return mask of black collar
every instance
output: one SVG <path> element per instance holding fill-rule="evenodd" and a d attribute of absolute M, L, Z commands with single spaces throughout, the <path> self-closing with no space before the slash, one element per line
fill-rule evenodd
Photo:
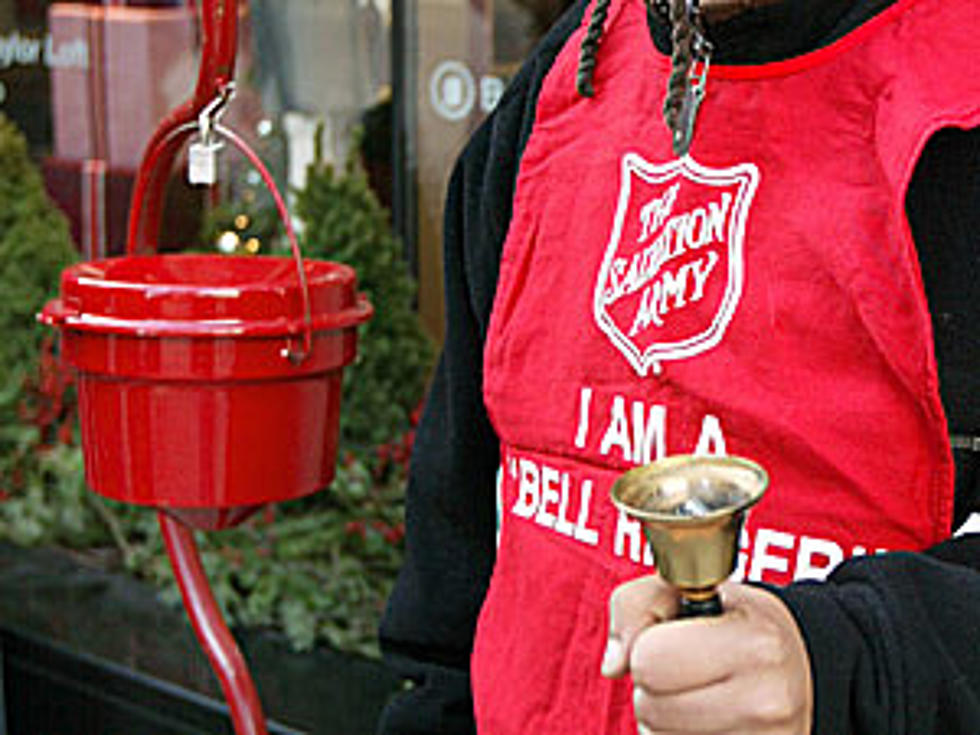
<path fill-rule="evenodd" d="M 761 5 L 721 22 L 706 27 L 706 32 L 714 47 L 712 62 L 724 64 L 761 64 L 784 60 L 810 52 L 832 43 L 856 28 L 895 2 L 897 0 L 781 0 L 775 3 Z M 659 15 L 651 10 L 649 17 L 651 32 L 655 45 L 662 53 L 670 54 L 670 25 Z"/>

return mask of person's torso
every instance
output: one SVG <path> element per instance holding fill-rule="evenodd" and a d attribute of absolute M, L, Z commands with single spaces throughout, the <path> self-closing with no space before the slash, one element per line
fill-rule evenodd
<path fill-rule="evenodd" d="M 965 3 L 903 2 L 827 49 L 776 65 L 712 68 L 690 156 L 676 160 L 659 114 L 669 65 L 652 47 L 642 1 L 614 0 L 599 53 L 595 99 L 578 98 L 574 82 L 581 28 L 558 56 L 539 97 L 534 130 L 523 155 L 485 353 L 485 401 L 502 445 L 500 549 L 478 629 L 473 672 L 478 726 L 485 733 L 631 732 L 629 686 L 601 681 L 597 672 L 605 640 L 607 596 L 616 583 L 651 569 L 639 525 L 613 510 L 608 490 L 618 473 L 671 453 L 728 453 L 757 459 L 771 474 L 771 490 L 746 522 L 737 577 L 780 584 L 825 576 L 834 565 L 855 554 L 924 547 L 945 536 L 951 517 L 952 468 L 937 387 L 929 317 L 902 205 L 914 161 L 929 133 L 944 124 L 975 124 L 980 115 L 980 85 L 936 89 L 960 49 L 954 17 L 976 12 Z"/>

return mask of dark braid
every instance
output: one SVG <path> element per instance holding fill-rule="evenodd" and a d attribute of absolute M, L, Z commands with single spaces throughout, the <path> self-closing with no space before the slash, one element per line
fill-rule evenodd
<path fill-rule="evenodd" d="M 597 52 L 611 0 L 596 0 L 587 32 L 580 49 L 580 56 L 576 79 L 576 86 L 579 94 L 586 97 L 594 96 L 593 78 L 597 59 Z M 667 19 L 669 15 L 669 5 L 672 0 L 646 0 L 647 6 Z"/>
<path fill-rule="evenodd" d="M 694 57 L 694 43 L 695 29 L 687 10 L 687 0 L 671 0 L 670 11 L 670 20 L 672 28 L 672 67 L 663 108 L 663 116 L 668 127 L 672 132 L 676 130 L 678 119 L 688 85 Z"/>
<path fill-rule="evenodd" d="M 663 117 L 675 141 L 674 148 L 678 152 L 679 119 L 690 82 L 691 70 L 699 50 L 696 45 L 704 42 L 691 15 L 691 5 L 697 10 L 697 0 L 655 0 L 646 0 L 646 4 L 656 12 L 662 14 L 667 10 L 672 30 L 672 68 L 663 107 Z M 588 27 L 580 48 L 580 54 L 576 77 L 576 89 L 581 96 L 592 98 L 595 93 L 593 82 L 598 50 L 611 0 L 595 0 Z"/>
<path fill-rule="evenodd" d="M 598 48 L 611 1 L 612 0 L 596 0 L 590 19 L 588 28 L 580 49 L 580 55 L 576 78 L 576 87 L 579 94 L 585 97 L 594 97 L 593 78 Z"/>
<path fill-rule="evenodd" d="M 670 13 L 671 0 L 647 0 L 647 5 L 652 9 L 654 13 L 658 15 L 665 21 L 669 21 Z"/>

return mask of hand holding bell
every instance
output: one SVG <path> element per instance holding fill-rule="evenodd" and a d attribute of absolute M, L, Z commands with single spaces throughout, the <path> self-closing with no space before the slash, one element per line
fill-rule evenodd
<path fill-rule="evenodd" d="M 627 472 L 615 484 L 611 492 L 614 505 L 642 523 L 660 574 L 640 577 L 617 587 L 610 600 L 610 630 L 602 665 L 603 676 L 617 678 L 630 674 L 633 686 L 633 706 L 640 732 L 767 733 L 774 735 L 800 735 L 812 729 L 813 691 L 807 649 L 791 613 L 777 596 L 765 589 L 723 581 L 734 571 L 740 532 L 746 510 L 761 499 L 768 483 L 766 472 L 755 463 L 740 458 L 676 456 Z M 717 588 L 721 584 L 725 595 L 725 616 Z M 669 622 L 671 618 L 699 618 Z"/>

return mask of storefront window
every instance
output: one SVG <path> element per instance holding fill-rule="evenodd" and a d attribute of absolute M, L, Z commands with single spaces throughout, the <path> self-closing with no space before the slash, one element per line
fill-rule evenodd
<path fill-rule="evenodd" d="M 505 87 L 531 49 L 557 16 L 570 4 L 569 0 L 407 0 L 398 19 L 406 40 L 401 50 L 404 59 L 402 88 L 406 90 L 405 124 L 410 133 L 403 143 L 403 167 L 415 189 L 404 193 L 411 202 L 406 208 L 405 229 L 416 245 L 420 286 L 420 311 L 429 330 L 438 335 L 442 330 L 441 241 L 443 200 L 453 161 L 469 135 L 494 107 Z"/>

